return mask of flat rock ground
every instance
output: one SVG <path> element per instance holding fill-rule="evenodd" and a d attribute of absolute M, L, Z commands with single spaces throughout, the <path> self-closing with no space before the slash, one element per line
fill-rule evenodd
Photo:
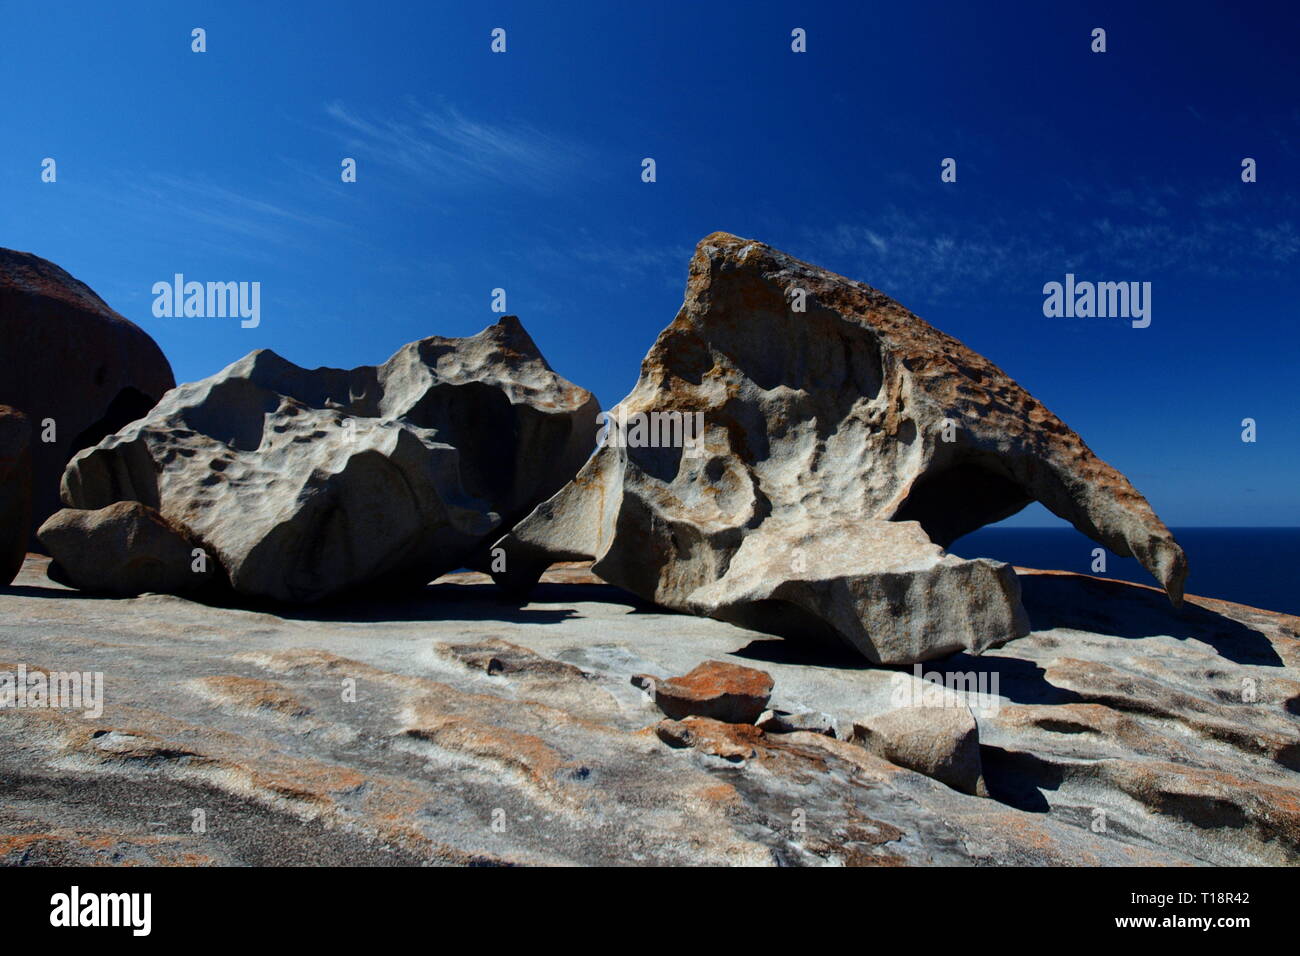
<path fill-rule="evenodd" d="M 30 555 L 18 581 L 0 592 L 0 670 L 102 671 L 106 704 L 98 720 L 67 709 L 0 709 L 0 862 L 8 864 L 564 864 L 1294 864 L 1300 861 L 1300 619 L 1195 597 L 1178 613 L 1153 589 L 1074 575 L 1024 571 L 1021 576 L 1034 633 L 980 657 L 958 656 L 923 669 L 996 678 L 998 697 L 978 713 L 988 799 L 965 795 L 844 741 L 811 733 L 764 734 L 752 728 L 718 724 L 670 747 L 653 729 L 663 717 L 630 676 L 683 674 L 706 659 L 766 669 L 776 681 L 771 704 L 785 711 L 824 710 L 845 733 L 856 719 L 888 710 L 909 672 L 866 668 L 859 659 L 653 608 L 575 568 L 552 570 L 527 606 L 500 604 L 495 587 L 476 574 L 449 575 L 410 599 L 363 601 L 291 612 L 209 606 L 165 595 L 113 600 L 81 595 L 46 579 L 44 559 Z"/>

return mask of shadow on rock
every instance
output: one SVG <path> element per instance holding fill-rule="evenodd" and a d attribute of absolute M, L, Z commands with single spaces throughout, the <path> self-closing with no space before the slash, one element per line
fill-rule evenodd
<path fill-rule="evenodd" d="M 66 599 L 106 599 L 105 595 L 91 593 L 63 587 L 24 585 L 13 584 L 6 586 L 0 586 L 0 595 L 6 595 L 43 598 Z"/>
<path fill-rule="evenodd" d="M 821 640 L 802 640 L 794 638 L 762 637 L 752 641 L 744 647 L 734 652 L 734 656 L 761 662 L 821 667 L 850 670 L 866 670 L 880 667 L 867 660 L 858 652 L 845 645 L 839 645 Z"/>
<path fill-rule="evenodd" d="M 959 675 L 964 679 L 974 679 L 977 685 L 996 688 L 995 693 L 1017 704 L 1036 705 L 1055 705 L 1081 702 L 1086 699 L 1074 691 L 1057 687 L 1048 681 L 1044 667 L 1035 662 L 1008 656 L 976 656 L 962 653 L 940 660 L 919 665 L 924 675 L 936 673 L 942 678 L 940 682 L 952 686 L 947 679 L 949 674 Z"/>
<path fill-rule="evenodd" d="M 1026 812 L 1046 813 L 1051 811 L 1051 807 L 1042 790 L 1059 790 L 1064 778 L 1061 768 L 1030 753 L 1012 751 L 985 745 L 980 748 L 984 779 L 990 797 L 998 802 Z"/>
<path fill-rule="evenodd" d="M 343 623 L 443 621 L 447 620 L 543 624 L 559 623 L 580 616 L 570 607 L 538 607 L 542 604 L 564 605 L 585 602 L 627 605 L 635 614 L 661 610 L 614 586 L 601 584 L 541 584 L 526 603 L 503 599 L 503 591 L 492 583 L 433 583 L 417 590 L 369 590 L 305 606 L 286 605 L 274 602 L 242 599 L 229 591 L 220 600 L 204 602 L 218 606 L 271 613 L 283 619 Z"/>
<path fill-rule="evenodd" d="M 1123 581 L 1062 572 L 1044 573 L 1019 573 L 1023 603 L 1035 631 L 1064 628 L 1127 638 L 1139 638 L 1164 635 L 1179 639 L 1196 639 L 1213 647 L 1219 655 L 1240 665 L 1285 666 L 1282 660 L 1264 635 L 1229 617 L 1188 601 L 1178 610 L 1171 608 L 1164 594 L 1156 590 Z"/>

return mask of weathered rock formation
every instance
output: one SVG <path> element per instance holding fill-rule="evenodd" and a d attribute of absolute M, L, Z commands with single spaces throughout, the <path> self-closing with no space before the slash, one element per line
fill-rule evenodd
<path fill-rule="evenodd" d="M 163 518 L 155 509 L 136 501 L 120 501 L 98 510 L 61 509 L 47 520 L 37 534 L 58 568 L 51 572 L 79 589 L 123 596 L 135 595 L 147 592 L 182 593 L 199 590 L 213 580 L 216 569 L 196 540 Z"/>
<path fill-rule="evenodd" d="M 145 414 L 174 383 L 171 367 L 152 337 L 113 310 L 91 289 L 54 264 L 30 254 L 0 248 L 0 402 L 25 412 L 33 429 L 33 506 L 28 532 L 31 547 L 39 547 L 34 532 L 59 506 L 59 483 L 65 466 L 75 453 Z"/>
<path fill-rule="evenodd" d="M 266 350 L 256 351 L 208 379 L 176 388 L 145 417 L 82 453 L 69 464 L 63 483 L 64 500 L 75 509 L 98 509 L 123 499 L 143 502 L 201 542 L 219 562 L 237 593 L 292 602 L 312 602 L 363 585 L 422 585 L 441 573 L 482 560 L 482 549 L 507 526 L 563 485 L 587 457 L 596 433 L 597 402 L 591 394 L 554 374 L 516 317 L 509 316 L 475 336 L 463 339 L 431 337 L 406 345 L 380 367 L 305 370 Z"/>
<path fill-rule="evenodd" d="M 31 506 L 32 482 L 30 445 L 31 433 L 29 422 L 22 412 L 0 404 L 0 587 L 11 582 L 22 566 L 27 550 Z"/>
<path fill-rule="evenodd" d="M 898 664 L 986 648 L 1027 633 L 1015 575 L 997 561 L 962 561 L 940 550 L 959 536 L 1014 514 L 1034 499 L 1122 557 L 1135 555 L 1179 603 L 1186 571 L 1184 554 L 1146 502 L 1122 475 L 1093 455 L 1081 439 L 997 367 L 864 284 L 815 268 L 757 242 L 717 233 L 701 241 L 692 260 L 683 309 L 650 349 L 634 391 L 619 406 L 618 426 L 577 477 L 500 541 L 509 562 L 499 584 L 525 591 L 551 561 L 593 558 L 600 577 L 660 604 L 764 630 L 847 642 L 875 663 Z M 703 438 L 693 447 L 638 446 L 668 414 L 702 415 Z"/>

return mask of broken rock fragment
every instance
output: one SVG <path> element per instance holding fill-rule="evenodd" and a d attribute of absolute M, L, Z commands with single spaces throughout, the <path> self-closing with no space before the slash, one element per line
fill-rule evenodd
<path fill-rule="evenodd" d="M 796 527 L 771 519 L 744 539 L 721 578 L 692 592 L 688 604 L 700 613 L 749 628 L 805 638 L 847 642 L 874 663 L 908 663 L 965 650 L 977 651 L 1029 632 L 1028 620 L 1021 607 L 1019 583 L 1011 566 L 997 562 L 959 559 L 929 541 L 918 522 L 854 521 L 822 524 L 807 521 Z M 800 566 L 791 567 L 791 553 L 807 555 Z"/>
<path fill-rule="evenodd" d="M 532 677 L 584 679 L 588 676 L 583 670 L 570 664 L 544 657 L 526 648 L 498 638 L 490 638 L 470 643 L 439 643 L 436 647 L 437 652 L 443 656 L 457 661 L 471 669 L 482 671 L 490 676 L 509 675 L 520 675 Z"/>
<path fill-rule="evenodd" d="M 646 675 L 634 675 L 632 682 L 653 695 L 656 705 L 670 718 L 681 720 L 691 715 L 731 723 L 751 724 L 765 711 L 773 686 L 773 679 L 764 671 L 718 661 L 705 661 L 685 675 L 660 680 Z"/>
<path fill-rule="evenodd" d="M 828 639 L 846 643 L 877 664 L 908 664 L 966 649 L 975 652 L 1024 635 L 1028 629 L 1013 571 L 997 561 L 957 559 L 941 550 L 966 533 L 1006 518 L 1036 500 L 1120 556 L 1136 556 L 1179 604 L 1187 568 L 1183 552 L 1140 494 L 1066 426 L 997 367 L 873 288 L 815 267 L 755 241 L 715 232 L 695 249 L 682 308 L 645 357 L 637 385 L 610 416 L 613 422 L 651 423 L 638 434 L 661 437 L 672 430 L 652 426 L 666 415 L 703 424 L 691 443 L 617 439 L 603 443 L 577 476 L 500 540 L 508 568 L 495 576 L 503 588 L 525 592 L 551 562 L 594 559 L 593 572 L 604 580 L 665 606 L 805 640 Z"/>
<path fill-rule="evenodd" d="M 753 725 L 729 722 L 698 716 L 689 716 L 681 720 L 669 719 L 660 721 L 655 728 L 655 733 L 665 744 L 677 749 L 689 748 L 714 756 L 737 762 L 748 760 L 757 755 L 757 748 L 764 736 L 764 732 Z"/>
<path fill-rule="evenodd" d="M 853 724 L 852 740 L 866 749 L 891 762 L 934 778 L 961 792 L 982 796 L 987 795 L 983 777 L 977 721 L 967 705 L 959 702 L 951 702 L 941 706 L 908 705 Z"/>

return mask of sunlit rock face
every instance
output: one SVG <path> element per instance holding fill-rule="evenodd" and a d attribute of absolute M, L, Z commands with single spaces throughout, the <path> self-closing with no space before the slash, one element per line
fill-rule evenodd
<path fill-rule="evenodd" d="M 876 663 L 901 664 L 996 645 L 1028 632 L 1015 575 L 1008 566 L 987 560 L 963 561 L 941 550 L 967 532 L 1009 516 L 1036 500 L 1115 553 L 1139 559 L 1178 605 L 1187 569 L 1183 552 L 1141 495 L 1064 424 L 992 363 L 935 329 L 874 288 L 801 262 L 758 242 L 718 232 L 701 241 L 691 261 L 685 302 L 644 359 L 638 384 L 617 410 L 623 422 L 674 412 L 701 417 L 699 442 L 653 447 L 619 429 L 571 482 L 500 541 L 509 565 L 497 581 L 515 590 L 526 590 L 550 561 L 593 558 L 600 577 L 666 606 L 791 636 L 845 641 Z"/>
<path fill-rule="evenodd" d="M 406 345 L 382 366 L 305 370 L 267 350 L 255 351 L 214 376 L 173 389 L 147 416 L 74 458 L 63 477 L 63 500 L 74 509 L 98 509 L 120 500 L 142 501 L 206 546 L 238 593 L 290 602 L 311 602 L 365 585 L 423 585 L 439 574 L 475 562 L 493 538 L 570 479 L 588 455 L 596 430 L 597 403 L 592 395 L 553 372 L 517 319 L 510 315 L 472 338 L 431 337 Z"/>

